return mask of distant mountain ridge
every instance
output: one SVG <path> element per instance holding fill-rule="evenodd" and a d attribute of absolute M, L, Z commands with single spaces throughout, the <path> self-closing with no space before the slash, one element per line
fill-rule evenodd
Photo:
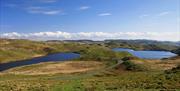
<path fill-rule="evenodd" d="M 180 48 L 180 41 L 175 42 L 171 41 L 163 41 L 151 40 L 139 39 L 135 40 L 131 40 L 115 39 L 109 39 L 102 41 L 86 40 L 59 40 L 61 41 L 57 40 L 50 40 L 47 42 L 75 42 L 79 43 L 92 44 L 96 44 L 105 46 L 111 48 L 115 48 L 119 47 L 124 48 L 130 48 L 136 50 L 153 50 L 168 51 L 172 51 L 177 49 Z"/>
<path fill-rule="evenodd" d="M 90 42 L 88 43 L 93 42 L 99 42 L 103 43 L 101 42 L 105 43 L 112 42 L 112 41 L 117 42 L 125 42 L 138 43 L 151 44 L 160 43 L 173 45 L 180 46 L 180 41 L 175 42 L 171 41 L 164 41 L 150 40 L 141 39 L 131 40 L 117 39 L 110 39 L 99 41 L 84 39 L 80 39 L 82 40 L 48 40 L 48 42 Z"/>
<path fill-rule="evenodd" d="M 172 51 L 176 50 L 180 48 L 180 41 L 175 42 L 169 41 L 164 41 L 148 40 L 143 39 L 131 40 L 115 39 L 110 39 L 102 41 L 97 41 L 91 40 L 84 39 L 80 40 L 53 40 L 43 41 L 46 42 L 59 42 L 72 43 L 70 42 L 74 43 L 89 44 L 96 44 L 94 45 L 104 46 L 110 48 L 130 48 L 136 50 L 153 50 L 168 51 Z M 4 40 L 12 40 L 10 41 L 17 40 L 22 40 L 26 41 L 23 39 L 0 39 L 1 43 Z"/>
<path fill-rule="evenodd" d="M 160 43 L 170 45 L 180 46 L 180 41 L 175 42 L 171 41 L 164 41 L 150 40 L 141 39 L 133 40 L 128 40 L 116 39 L 118 40 L 114 39 L 116 40 L 108 39 L 110 40 L 105 40 L 105 42 L 115 41 L 116 42 L 127 42 L 136 43 L 147 44 L 151 44 Z"/>

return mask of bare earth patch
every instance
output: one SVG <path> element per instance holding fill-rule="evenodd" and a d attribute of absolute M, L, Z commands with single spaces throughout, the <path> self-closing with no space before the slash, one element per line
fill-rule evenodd
<path fill-rule="evenodd" d="M 50 74 L 63 73 L 61 74 L 74 73 L 84 72 L 86 71 L 93 70 L 103 67 L 104 65 L 103 63 L 95 61 L 68 61 L 66 62 L 52 62 L 44 63 L 36 64 L 28 66 L 19 67 L 8 70 L 3 72 L 4 73 L 18 74 L 31 75 L 41 75 Z"/>

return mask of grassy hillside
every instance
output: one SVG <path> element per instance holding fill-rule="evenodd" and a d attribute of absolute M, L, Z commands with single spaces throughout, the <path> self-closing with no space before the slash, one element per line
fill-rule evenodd
<path fill-rule="evenodd" d="M 168 59 L 160 60 L 146 60 L 135 58 L 130 54 L 126 52 L 113 52 L 110 48 L 103 45 L 83 43 L 61 42 L 41 42 L 25 40 L 13 40 L 1 39 L 0 46 L 0 62 L 8 62 L 30 58 L 41 55 L 45 55 L 58 52 L 76 52 L 81 54 L 81 58 L 79 59 L 66 62 L 54 62 L 42 63 L 31 65 L 19 67 L 0 72 L 0 91 L 157 91 L 161 90 L 170 91 L 168 90 L 176 91 L 180 90 L 180 72 L 179 67 L 180 61 L 180 57 L 176 57 Z M 116 61 L 120 59 L 124 61 Z"/>
<path fill-rule="evenodd" d="M 65 40 L 61 41 L 55 40 L 50 40 L 47 42 L 63 42 L 76 43 L 91 44 L 93 45 L 94 44 L 102 46 L 105 46 L 111 48 L 115 48 L 119 47 L 126 48 L 130 48 L 136 50 L 157 50 L 170 51 L 175 50 L 179 48 L 180 48 L 180 42 L 178 41 L 179 42 L 163 41 L 147 40 L 127 40 L 117 39 L 115 40 L 107 40 L 101 41 L 85 40 Z"/>
<path fill-rule="evenodd" d="M 180 56 L 180 48 L 177 49 L 172 51 L 173 52 Z"/>
<path fill-rule="evenodd" d="M 123 52 L 119 53 L 113 52 L 112 50 L 106 47 L 97 45 L 95 44 L 92 45 L 86 44 L 67 42 L 69 43 L 63 42 L 42 42 L 38 41 L 22 40 L 16 40 L 4 39 L 0 39 L 0 63 L 2 63 L 14 61 L 20 60 L 27 59 L 35 57 L 42 56 L 54 53 L 61 52 L 75 52 L 80 53 L 82 57 L 81 59 L 92 60 L 110 60 L 117 57 L 121 58 L 127 56 L 132 56 L 128 53 Z"/>
<path fill-rule="evenodd" d="M 105 45 L 111 48 L 121 47 L 124 48 L 130 48 L 136 50 L 157 50 L 170 51 L 175 50 L 179 48 L 180 48 L 179 42 L 175 42 L 161 41 L 145 40 L 105 40 Z"/>
<path fill-rule="evenodd" d="M 122 64 L 126 66 L 123 69 L 121 64 L 120 66 L 122 67 L 111 69 L 101 68 L 93 71 L 89 71 L 81 73 L 63 74 L 50 74 L 38 75 L 14 74 L 10 74 L 4 73 L 0 74 L 0 91 L 20 91 L 18 90 L 27 91 L 79 91 L 106 91 L 104 90 L 111 91 L 156 91 L 163 90 L 167 91 L 171 90 L 176 91 L 180 90 L 180 72 L 179 67 L 174 67 L 172 66 L 171 68 L 167 67 L 154 65 L 154 63 L 150 64 L 145 63 L 150 61 L 148 60 L 137 60 L 138 62 L 133 61 L 129 60 L 133 65 L 127 66 L 130 64 Z M 149 68 L 150 67 L 155 67 L 162 68 L 161 70 L 157 69 L 139 70 L 133 70 L 137 68 L 140 69 L 144 69 L 143 67 Z M 166 64 L 166 63 L 167 62 L 172 62 L 168 64 L 172 64 L 176 65 L 177 63 L 176 61 L 168 60 L 167 59 L 165 63 L 162 60 L 162 64 Z M 13 72 L 17 71 L 20 70 L 20 72 L 25 69 L 18 68 L 18 69 Z M 137 65 L 142 65 L 145 64 L 145 66 L 138 67 L 140 66 Z M 129 67 L 134 69 L 129 69 Z M 13 71 L 12 69 L 11 71 L 12 73 Z M 45 67 L 44 64 L 43 67 Z"/>
<path fill-rule="evenodd" d="M 34 58 L 32 57 L 42 56 L 58 52 L 71 52 L 85 48 L 82 44 L 81 47 L 79 44 L 75 43 L 53 43 L 41 42 L 26 40 L 14 40 L 4 39 L 0 39 L 1 43 L 0 41 L 0 63 L 8 62 L 13 61 L 25 59 Z"/>

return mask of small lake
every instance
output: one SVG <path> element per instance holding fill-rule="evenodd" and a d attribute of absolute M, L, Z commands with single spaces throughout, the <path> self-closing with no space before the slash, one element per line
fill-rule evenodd
<path fill-rule="evenodd" d="M 55 54 L 49 55 L 41 57 L 39 57 L 31 59 L 18 61 L 15 62 L 5 63 L 0 64 L 0 71 L 3 71 L 11 68 L 16 67 L 27 65 L 35 64 L 43 62 L 52 62 L 59 61 L 72 60 L 78 58 L 80 58 L 80 54 L 74 53 L 57 53 Z"/>
<path fill-rule="evenodd" d="M 177 56 L 177 55 L 171 52 L 165 51 L 136 51 L 131 49 L 121 48 L 115 48 L 111 50 L 118 52 L 121 51 L 125 51 L 130 53 L 135 56 L 143 59 L 158 59 L 167 58 L 175 56 Z"/>

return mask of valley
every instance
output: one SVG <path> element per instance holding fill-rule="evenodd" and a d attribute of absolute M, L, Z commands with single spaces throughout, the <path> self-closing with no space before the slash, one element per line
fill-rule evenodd
<path fill-rule="evenodd" d="M 61 59 L 53 60 L 49 56 L 48 60 L 52 60 L 52 61 L 42 62 L 14 67 L 0 72 L 0 91 L 63 91 L 106 91 L 122 91 L 126 90 L 133 91 L 144 91 L 151 90 L 149 91 L 170 90 L 179 90 L 180 84 L 180 67 L 180 57 L 178 56 L 170 58 L 158 59 L 143 59 L 136 57 L 130 53 L 125 51 L 121 51 L 117 52 L 113 51 L 111 47 L 107 47 L 104 43 L 99 44 L 99 42 L 92 43 L 72 42 L 60 42 L 56 41 L 54 42 L 22 40 L 1 39 L 0 46 L 0 59 L 1 65 L 14 62 L 23 62 L 23 60 L 31 60 L 36 55 L 41 55 L 42 59 L 37 57 L 35 61 L 41 60 L 49 55 L 55 55 L 58 53 L 75 53 L 80 54 L 80 57 L 72 59 L 60 60 Z M 178 45 L 177 48 L 178 51 Z"/>

